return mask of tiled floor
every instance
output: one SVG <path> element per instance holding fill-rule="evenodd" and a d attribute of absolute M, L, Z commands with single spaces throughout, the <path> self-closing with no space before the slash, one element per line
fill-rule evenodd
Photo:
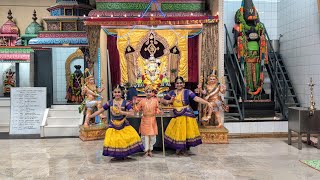
<path fill-rule="evenodd" d="M 167 156 L 163 159 L 162 152 L 155 152 L 155 157 L 151 158 L 144 158 L 139 154 L 133 156 L 128 160 L 120 162 L 109 161 L 111 158 L 102 156 L 102 140 L 98 141 L 84 142 L 76 138 L 64 138 L 59 139 L 12 139 L 0 140 L 0 179 L 92 179 L 96 180 L 101 179 L 197 179 L 224 179 L 228 180 L 235 179 L 278 179 L 282 180 L 305 179 L 320 179 L 320 172 L 309 167 L 299 162 L 299 160 L 305 160 L 320 159 L 320 150 L 315 148 L 306 146 L 300 151 L 294 146 L 287 146 L 285 138 L 231 139 L 229 144 L 213 144 L 215 145 L 204 144 L 191 149 L 192 155 L 188 157 L 178 157 L 171 152 L 167 152 Z"/>

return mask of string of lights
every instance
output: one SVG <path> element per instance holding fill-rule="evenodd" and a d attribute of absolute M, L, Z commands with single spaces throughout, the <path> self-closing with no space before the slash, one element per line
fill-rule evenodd
<path fill-rule="evenodd" d="M 166 17 L 166 14 L 162 11 L 160 6 L 157 1 L 158 0 L 150 0 L 150 1 L 147 7 L 141 15 L 140 17 L 143 18 L 149 10 L 152 4 L 155 3 L 157 9 L 163 17 Z M 183 36 L 176 32 L 172 25 L 169 26 L 169 27 L 171 31 L 173 31 L 179 39 L 193 38 L 197 36 L 202 33 L 203 29 L 202 27 L 198 32 L 197 32 L 190 36 Z M 103 29 L 108 35 L 119 38 L 127 38 L 133 31 L 137 26 L 136 25 L 132 27 L 132 28 L 129 32 L 122 36 L 119 36 L 115 34 L 110 32 L 107 28 L 103 28 Z M 192 13 L 191 14 L 192 16 Z"/>

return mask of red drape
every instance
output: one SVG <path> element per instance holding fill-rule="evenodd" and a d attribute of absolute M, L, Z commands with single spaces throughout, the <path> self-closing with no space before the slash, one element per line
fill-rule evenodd
<path fill-rule="evenodd" d="M 198 82 L 198 36 L 191 38 L 188 39 L 188 82 Z"/>
<path fill-rule="evenodd" d="M 109 52 L 110 70 L 112 87 L 117 86 L 115 85 L 120 84 L 120 76 L 121 78 L 120 69 L 120 62 L 119 53 L 117 47 L 117 37 L 112 36 L 108 35 L 107 38 L 107 48 Z"/>

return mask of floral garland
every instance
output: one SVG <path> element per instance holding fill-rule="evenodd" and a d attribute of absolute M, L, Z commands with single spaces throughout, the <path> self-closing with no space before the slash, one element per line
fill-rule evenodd
<path fill-rule="evenodd" d="M 256 55 L 252 53 L 248 53 L 248 41 L 245 32 L 246 30 L 250 30 L 252 27 L 247 24 L 244 18 L 243 11 L 243 7 L 241 7 L 236 13 L 236 17 L 237 19 L 240 23 L 239 32 L 240 30 L 240 36 L 238 39 L 239 42 L 241 42 L 241 51 L 238 51 L 239 55 L 240 53 L 240 58 L 246 60 L 244 59 L 251 58 L 256 58 L 257 55 Z M 258 88 L 254 91 L 250 91 L 250 87 L 247 87 L 248 93 L 253 96 L 257 95 L 261 92 L 264 78 L 262 68 L 259 75 L 259 83 Z M 259 36 L 260 36 L 264 35 L 265 31 L 263 24 L 259 21 L 254 27 L 254 29 L 258 32 Z M 264 60 L 264 56 L 262 57 L 258 56 L 261 61 L 261 66 L 259 67 L 263 67 Z M 249 74 L 253 74 L 252 73 L 250 68 L 250 72 L 245 73 L 246 80 L 248 78 Z M 257 19 L 259 19 L 259 15 L 257 13 Z M 267 48 L 265 47 L 262 48 L 266 51 Z M 255 6 L 254 9 L 256 11 Z M 262 52 L 265 53 L 267 53 L 266 52 Z"/>

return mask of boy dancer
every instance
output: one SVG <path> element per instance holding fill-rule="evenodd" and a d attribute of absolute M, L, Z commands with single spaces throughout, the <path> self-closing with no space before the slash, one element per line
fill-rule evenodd
<path fill-rule="evenodd" d="M 151 86 L 146 86 L 145 88 L 146 98 L 142 99 L 135 107 L 134 110 L 137 111 L 142 111 L 143 115 L 142 115 L 140 127 L 141 139 L 144 146 L 145 157 L 149 156 L 152 157 L 152 153 L 153 147 L 156 141 L 156 136 L 158 133 L 158 131 L 156 119 L 156 114 L 157 114 L 161 113 L 158 107 L 158 99 L 154 97 L 153 91 Z"/>

